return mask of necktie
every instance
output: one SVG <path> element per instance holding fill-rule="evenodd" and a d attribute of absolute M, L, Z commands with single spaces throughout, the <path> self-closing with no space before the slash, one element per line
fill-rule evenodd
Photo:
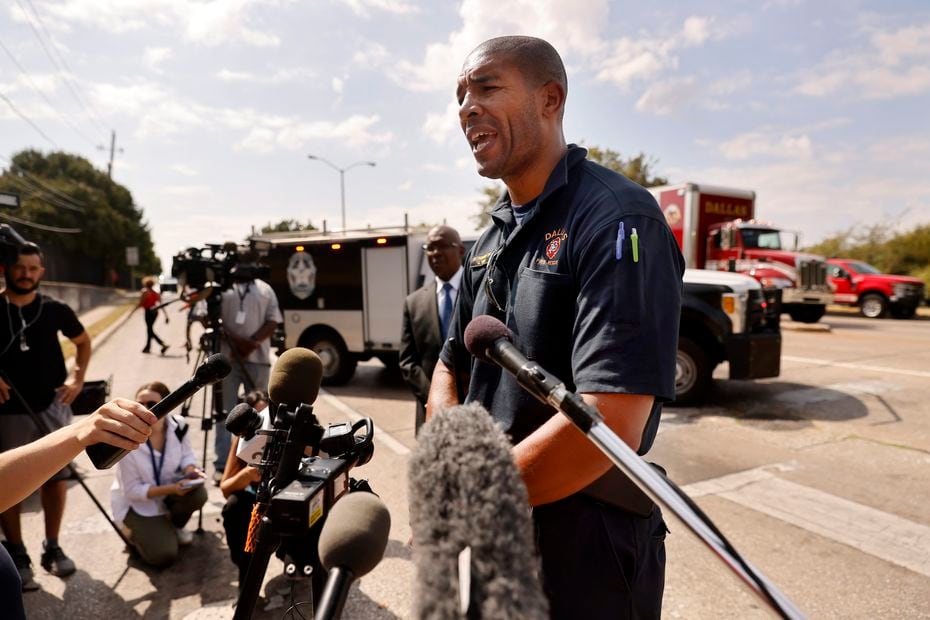
<path fill-rule="evenodd" d="M 451 320 L 453 308 L 453 300 L 452 296 L 453 288 L 449 282 L 445 282 L 442 287 L 444 297 L 440 312 L 440 328 L 441 338 L 443 342 L 446 340 L 449 325 Z"/>

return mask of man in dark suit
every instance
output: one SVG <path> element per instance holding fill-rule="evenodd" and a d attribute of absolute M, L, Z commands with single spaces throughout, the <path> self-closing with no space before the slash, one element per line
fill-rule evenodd
<path fill-rule="evenodd" d="M 417 400 L 415 427 L 417 434 L 425 419 L 425 407 L 430 387 L 430 380 L 446 335 L 462 277 L 462 262 L 465 250 L 457 230 L 441 224 L 428 231 L 424 247 L 429 265 L 435 276 L 405 299 L 401 347 L 399 359 L 402 375 L 412 390 Z"/>

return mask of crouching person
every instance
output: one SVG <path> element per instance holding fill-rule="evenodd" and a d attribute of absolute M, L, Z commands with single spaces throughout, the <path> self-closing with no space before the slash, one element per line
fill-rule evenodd
<path fill-rule="evenodd" d="M 207 499 L 203 473 L 196 466 L 196 457 L 191 447 L 187 433 L 188 427 L 183 419 L 168 415 L 152 426 L 152 433 L 145 445 L 130 453 L 118 463 L 116 475 L 111 491 L 111 505 L 115 520 L 120 524 L 145 563 L 160 568 L 171 564 L 177 559 L 179 547 L 192 543 L 193 534 L 184 528 L 194 512 L 200 509 Z M 136 394 L 136 400 L 149 409 L 170 393 L 169 389 L 159 381 L 143 385 Z"/>

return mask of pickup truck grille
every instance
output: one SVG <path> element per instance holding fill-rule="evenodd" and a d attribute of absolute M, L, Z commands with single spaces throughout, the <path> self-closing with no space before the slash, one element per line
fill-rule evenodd
<path fill-rule="evenodd" d="M 798 268 L 799 280 L 799 288 L 804 289 L 822 289 L 827 287 L 827 265 L 824 261 L 814 260 L 807 260 L 801 262 Z"/>
<path fill-rule="evenodd" d="M 781 311 L 781 290 L 773 287 L 750 291 L 748 302 L 749 331 L 756 332 L 771 330 L 778 331 Z"/>

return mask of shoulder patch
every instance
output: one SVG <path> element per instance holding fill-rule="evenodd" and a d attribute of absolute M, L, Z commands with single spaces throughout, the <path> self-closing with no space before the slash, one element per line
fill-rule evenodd
<path fill-rule="evenodd" d="M 488 252 L 478 256 L 472 257 L 470 265 L 472 267 L 480 267 L 485 266 L 488 262 L 493 252 Z"/>

